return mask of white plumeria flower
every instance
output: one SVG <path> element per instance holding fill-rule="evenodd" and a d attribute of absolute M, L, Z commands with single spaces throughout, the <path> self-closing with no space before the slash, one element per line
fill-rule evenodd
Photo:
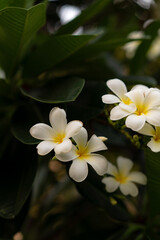
<path fill-rule="evenodd" d="M 145 135 L 150 136 L 152 136 L 151 140 L 148 142 L 147 146 L 154 152 L 160 152 L 160 127 L 155 127 L 155 128 L 151 126 L 152 125 L 146 123 L 143 128 L 139 131 L 138 132 Z"/>
<path fill-rule="evenodd" d="M 125 95 L 127 93 L 127 89 L 125 84 L 124 83 L 124 82 L 119 79 L 111 79 L 106 82 L 106 83 L 108 87 L 115 95 L 111 94 L 106 94 L 102 96 L 102 102 L 106 104 L 123 103 L 127 105 L 131 104 L 132 103 L 130 99 Z"/>
<path fill-rule="evenodd" d="M 118 168 L 113 165 L 112 163 L 108 162 L 108 165 L 107 174 L 111 175 L 110 176 L 104 177 L 102 181 L 106 186 L 106 191 L 109 192 L 113 192 L 117 190 L 119 188 L 123 195 L 130 195 L 134 197 L 136 197 L 138 194 L 138 189 L 135 183 L 138 183 L 144 185 L 147 183 L 147 179 L 145 175 L 142 173 L 138 171 L 130 171 L 133 166 L 133 162 L 131 160 L 120 156 L 120 157 L 117 158 L 117 164 Z"/>
<path fill-rule="evenodd" d="M 71 151 L 67 153 L 56 154 L 56 158 L 61 161 L 64 162 L 73 161 L 70 167 L 69 172 L 70 177 L 76 181 L 76 182 L 80 182 L 84 180 L 87 177 L 88 173 L 88 167 L 87 163 L 90 164 L 99 175 L 103 175 L 106 173 L 107 169 L 107 161 L 105 157 L 99 154 L 97 154 L 93 153 L 99 151 L 104 150 L 108 149 L 107 148 L 103 141 L 99 139 L 96 135 L 92 135 L 92 136 L 88 142 L 87 143 L 88 135 L 86 129 L 82 127 L 79 133 L 75 136 L 73 138 L 77 145 L 73 145 Z"/>
<path fill-rule="evenodd" d="M 132 88 L 130 92 L 127 92 L 127 89 L 125 85 L 121 80 L 117 79 L 114 79 L 107 81 L 107 86 L 118 96 L 116 96 L 112 94 L 107 94 L 102 96 L 102 101 L 107 104 L 120 103 L 112 109 L 110 113 L 110 119 L 114 121 L 117 120 L 127 117 L 125 123 L 127 127 L 133 129 L 131 130 L 137 131 L 141 129 L 144 125 L 146 121 L 154 125 L 159 126 L 160 126 L 159 117 L 160 119 L 160 109 L 158 108 L 160 105 L 160 92 L 158 89 L 154 88 L 149 88 L 143 85 L 137 85 Z"/>
<path fill-rule="evenodd" d="M 133 102 L 132 108 L 126 119 L 125 123 L 128 128 L 130 128 L 135 131 L 138 131 L 143 128 L 143 127 L 146 121 L 147 122 L 151 124 L 156 126 L 160 126 L 160 120 L 159 122 L 160 116 L 160 107 L 159 109 L 160 103 L 160 91 L 157 89 L 152 88 L 145 92 L 141 89 L 138 89 L 132 90 L 125 95 Z M 130 110 L 123 105 L 121 105 L 121 111 L 125 113 L 126 113 L 126 109 L 128 111 Z M 114 120 L 116 116 L 114 114 Z M 122 114 L 122 118 L 123 116 L 125 114 Z"/>
<path fill-rule="evenodd" d="M 72 121 L 67 124 L 66 113 L 64 110 L 57 107 L 55 107 L 50 111 L 49 118 L 52 127 L 46 124 L 42 123 L 35 124 L 30 130 L 30 133 L 34 138 L 42 140 L 44 140 L 37 145 L 37 150 L 39 155 L 45 155 L 49 153 L 53 148 L 56 154 L 60 154 L 62 152 L 68 152 L 70 151 L 72 147 L 72 143 L 70 139 L 68 139 L 72 137 L 75 135 L 79 132 L 83 125 L 82 122 L 76 120 Z"/>

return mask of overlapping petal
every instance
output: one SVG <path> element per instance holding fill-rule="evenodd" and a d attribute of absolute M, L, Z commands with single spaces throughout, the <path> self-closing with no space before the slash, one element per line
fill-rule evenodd
<path fill-rule="evenodd" d="M 40 142 L 37 146 L 37 151 L 39 155 L 43 155 L 42 156 L 47 154 L 55 148 L 56 144 L 52 141 L 44 141 Z"/>
<path fill-rule="evenodd" d="M 150 136 L 154 136 L 155 134 L 155 130 L 150 124 L 146 123 L 145 124 L 142 129 L 141 128 L 138 132 L 145 135 Z"/>
<path fill-rule="evenodd" d="M 148 142 L 147 146 L 154 152 L 159 152 L 160 150 L 160 140 L 158 141 L 157 142 L 154 138 L 150 138 L 152 139 Z"/>
<path fill-rule="evenodd" d="M 87 150 L 91 153 L 91 152 L 95 152 L 103 150 L 106 150 L 107 148 L 106 146 L 101 139 L 99 139 L 96 135 L 92 135 L 92 136 L 88 142 L 87 146 Z"/>
<path fill-rule="evenodd" d="M 88 134 L 85 128 L 83 127 L 82 127 L 78 134 L 74 136 L 73 137 L 74 140 L 79 147 L 85 147 L 87 143 L 88 138 Z"/>
<path fill-rule="evenodd" d="M 107 160 L 104 156 L 97 154 L 91 154 L 90 156 L 85 159 L 87 163 L 91 165 L 97 173 L 97 174 L 102 175 L 104 175 L 107 171 Z"/>
<path fill-rule="evenodd" d="M 149 109 L 160 106 L 160 91 L 156 89 L 152 89 L 154 90 L 149 91 L 145 98 L 144 104 L 148 106 L 148 110 Z"/>
<path fill-rule="evenodd" d="M 130 114 L 132 115 L 129 115 L 126 119 L 125 123 L 127 127 L 132 129 L 134 131 L 138 131 L 143 128 L 144 125 L 146 120 L 146 116 L 143 114 L 139 115 L 135 114 Z"/>
<path fill-rule="evenodd" d="M 120 101 L 120 99 L 116 96 L 112 94 L 105 94 L 107 95 L 103 95 L 102 98 L 102 102 L 106 104 L 110 104 L 119 103 Z"/>
<path fill-rule="evenodd" d="M 127 89 L 125 84 L 119 79 L 112 79 L 107 81 L 107 86 L 113 91 L 111 92 L 115 93 L 121 100 L 126 92 L 127 94 Z"/>
<path fill-rule="evenodd" d="M 49 118 L 51 124 L 54 130 L 60 133 L 63 133 L 64 132 L 67 125 L 66 112 L 64 110 L 57 107 L 54 108 L 50 111 Z"/>
<path fill-rule="evenodd" d="M 104 177 L 102 181 L 106 186 L 106 188 L 107 192 L 112 192 L 116 191 L 119 186 L 119 182 L 117 181 L 112 177 L 105 177 L 105 179 Z"/>
<path fill-rule="evenodd" d="M 57 154 L 55 155 L 57 159 L 63 162 L 65 162 L 73 160 L 77 158 L 78 157 L 77 152 L 77 148 L 73 145 L 72 144 L 72 149 L 68 152 L 62 152 L 59 154 Z"/>
<path fill-rule="evenodd" d="M 80 160 L 79 159 L 75 159 L 72 163 L 70 168 L 69 170 L 69 174 L 71 178 L 77 182 L 81 182 L 82 181 L 87 177 L 88 173 L 88 167 L 86 161 Z"/>
<path fill-rule="evenodd" d="M 113 163 L 108 162 L 107 174 L 109 174 L 113 176 L 117 175 L 118 173 L 117 167 L 112 164 Z"/>
<path fill-rule="evenodd" d="M 130 159 L 119 156 L 117 159 L 117 165 L 120 173 L 124 173 L 122 174 L 126 176 L 128 175 L 130 171 L 133 166 L 133 163 Z"/>
<path fill-rule="evenodd" d="M 130 181 L 144 185 L 147 183 L 147 179 L 145 175 L 143 173 L 136 171 L 134 171 L 130 173 L 128 177 Z"/>
<path fill-rule="evenodd" d="M 120 189 L 123 194 L 125 195 L 129 195 L 129 194 L 134 197 L 136 197 L 138 194 L 138 188 L 137 187 L 134 183 L 130 182 L 126 182 L 128 183 L 122 184 L 120 185 Z"/>
<path fill-rule="evenodd" d="M 46 124 L 42 123 L 37 123 L 39 124 L 35 124 L 32 128 L 31 126 L 30 133 L 34 138 L 42 140 L 52 140 L 54 136 L 54 132 L 52 128 Z"/>
<path fill-rule="evenodd" d="M 156 126 L 160 126 L 160 110 L 158 107 L 157 109 L 153 109 L 147 112 L 146 114 L 146 118 L 147 122 L 151 124 L 152 125 Z"/>
<path fill-rule="evenodd" d="M 137 106 L 140 104 L 143 104 L 145 99 L 145 97 L 143 91 L 139 90 L 141 89 L 135 89 L 137 90 L 132 90 L 129 92 L 125 94 L 128 98 L 130 98 L 133 103 Z"/>
<path fill-rule="evenodd" d="M 79 132 L 83 125 L 84 124 L 80 121 L 76 120 L 69 122 L 66 127 L 65 131 L 66 135 L 66 138 L 69 138 L 75 136 Z"/>
<path fill-rule="evenodd" d="M 70 139 L 64 139 L 62 143 L 56 145 L 54 151 L 55 149 L 55 153 L 58 154 L 62 153 L 63 152 L 69 152 L 72 148 L 72 143 Z"/>
<path fill-rule="evenodd" d="M 123 110 L 119 105 L 115 107 L 111 110 L 110 115 L 110 119 L 114 121 L 115 120 L 119 120 L 129 115 L 131 113 L 127 112 L 129 111 Z"/>

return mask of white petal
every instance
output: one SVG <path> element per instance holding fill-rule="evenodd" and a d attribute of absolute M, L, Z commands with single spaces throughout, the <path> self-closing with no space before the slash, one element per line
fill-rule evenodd
<path fill-rule="evenodd" d="M 127 89 L 125 84 L 123 83 L 124 82 L 118 79 L 112 79 L 107 81 L 107 85 L 112 91 L 113 92 L 114 92 L 121 100 L 126 92 L 127 94 Z"/>
<path fill-rule="evenodd" d="M 74 141 L 76 142 L 79 147 L 83 147 L 86 146 L 88 138 L 88 134 L 85 128 L 83 127 L 82 127 L 78 134 L 73 137 Z"/>
<path fill-rule="evenodd" d="M 114 192 L 119 186 L 119 182 L 118 182 L 112 177 L 105 177 L 105 179 L 104 177 L 102 181 L 106 186 L 106 191 L 109 192 Z"/>
<path fill-rule="evenodd" d="M 150 138 L 152 139 L 148 142 L 147 146 L 154 152 L 160 152 L 160 141 L 155 141 L 155 139 L 154 138 Z"/>
<path fill-rule="evenodd" d="M 107 95 L 103 95 L 102 98 L 102 102 L 106 104 L 110 104 L 119 103 L 120 101 L 120 99 L 114 95 L 110 94 L 105 94 Z"/>
<path fill-rule="evenodd" d="M 144 95 L 143 91 L 139 90 L 141 89 L 135 89 L 137 90 L 132 90 L 124 95 L 128 96 L 126 97 L 129 97 L 134 104 L 139 106 L 140 105 L 144 103 Z"/>
<path fill-rule="evenodd" d="M 42 123 L 37 123 L 39 124 L 36 124 L 30 129 L 30 133 L 34 138 L 42 140 L 52 140 L 54 135 L 54 132 L 52 128 L 46 124 Z"/>
<path fill-rule="evenodd" d="M 149 106 L 149 108 L 154 108 L 152 107 L 160 106 L 160 91 L 155 89 L 154 89 L 150 91 L 149 91 L 147 95 L 146 96 L 144 103 L 144 104 Z"/>
<path fill-rule="evenodd" d="M 97 154 L 91 154 L 90 157 L 88 157 L 85 159 L 88 163 L 89 164 L 92 166 L 97 173 L 97 174 L 102 175 L 104 175 L 107 171 L 107 160 L 104 156 Z"/>
<path fill-rule="evenodd" d="M 129 115 L 130 113 L 129 112 L 124 110 L 118 106 L 117 106 L 113 108 L 110 113 L 110 119 L 114 121 L 115 120 L 119 120 Z"/>
<path fill-rule="evenodd" d="M 82 160 L 75 159 L 75 161 L 74 159 L 69 170 L 69 174 L 71 178 L 75 180 L 76 182 L 80 182 L 82 181 L 87 177 L 88 173 L 88 167 L 86 161 Z"/>
<path fill-rule="evenodd" d="M 63 152 L 69 152 L 72 148 L 72 143 L 70 139 L 63 139 L 65 140 L 61 143 L 56 145 L 55 149 L 54 149 L 56 154 L 61 154 Z"/>
<path fill-rule="evenodd" d="M 145 135 L 150 136 L 154 136 L 155 134 L 155 130 L 150 124 L 146 123 L 145 124 L 142 129 L 141 128 L 138 132 Z"/>
<path fill-rule="evenodd" d="M 73 144 L 72 147 L 71 151 L 67 152 L 63 153 L 65 152 L 61 152 L 60 154 L 56 154 L 55 157 L 59 160 L 63 162 L 66 162 L 77 158 L 78 157 L 76 153 L 77 149 Z"/>
<path fill-rule="evenodd" d="M 127 127 L 132 129 L 134 131 L 138 131 L 143 128 L 143 127 L 145 123 L 146 118 L 144 114 L 140 115 L 132 114 L 131 115 L 127 117 L 125 123 Z"/>
<path fill-rule="evenodd" d="M 84 124 L 80 121 L 74 120 L 76 121 L 72 121 L 67 124 L 66 131 L 66 138 L 69 138 L 74 136 L 79 133 L 79 132 L 83 125 Z"/>
<path fill-rule="evenodd" d="M 146 118 L 147 122 L 151 124 L 152 125 L 156 126 L 160 126 L 160 109 L 156 108 L 158 109 L 153 109 L 148 111 L 146 114 Z"/>
<path fill-rule="evenodd" d="M 56 144 L 52 141 L 43 141 L 37 145 L 37 150 L 38 154 L 43 156 L 44 155 L 48 154 L 49 152 L 55 148 Z"/>
<path fill-rule="evenodd" d="M 149 88 L 147 86 L 140 84 L 138 84 L 134 86 L 131 90 L 134 90 L 139 89 L 143 91 L 144 93 L 148 91 Z"/>
<path fill-rule="evenodd" d="M 106 150 L 107 148 L 106 146 L 101 139 L 99 139 L 96 135 L 92 135 L 92 136 L 88 142 L 87 146 L 87 150 L 91 153 L 91 152 L 95 152 L 103 150 Z"/>
<path fill-rule="evenodd" d="M 142 172 L 134 171 L 130 173 L 128 177 L 129 181 L 134 181 L 132 182 L 138 183 L 144 185 L 146 185 L 147 181 L 147 177 Z"/>
<path fill-rule="evenodd" d="M 138 190 L 137 186 L 133 183 L 132 182 L 128 182 L 124 184 L 120 184 L 120 188 L 121 192 L 125 195 L 130 195 L 134 197 L 136 197 L 138 194 Z"/>
<path fill-rule="evenodd" d="M 59 133 L 64 133 L 65 129 L 67 125 L 66 112 L 64 110 L 57 107 L 54 108 L 50 111 L 49 118 L 51 124 L 54 130 Z"/>
<path fill-rule="evenodd" d="M 113 176 L 117 175 L 118 173 L 117 167 L 112 164 L 113 163 L 108 162 L 108 164 L 107 173 Z"/>
<path fill-rule="evenodd" d="M 134 113 L 136 111 L 136 107 L 135 104 L 129 104 L 129 105 L 122 103 L 120 103 L 119 106 L 121 108 L 129 113 Z"/>
<path fill-rule="evenodd" d="M 119 156 L 117 159 L 117 165 L 120 173 L 121 173 L 125 176 L 127 176 L 128 175 L 130 171 L 133 166 L 133 163 L 130 159 Z"/>

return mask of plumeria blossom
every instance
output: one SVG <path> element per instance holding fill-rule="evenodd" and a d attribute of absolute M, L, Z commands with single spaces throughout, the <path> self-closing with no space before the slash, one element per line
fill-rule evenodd
<path fill-rule="evenodd" d="M 106 173 L 107 169 L 107 161 L 105 157 L 99 154 L 96 154 L 95 152 L 108 149 L 107 148 L 105 144 L 104 144 L 102 140 L 97 137 L 96 135 L 92 135 L 92 136 L 89 141 L 87 141 L 88 137 L 88 135 L 86 129 L 82 127 L 79 133 L 75 136 L 73 138 L 77 145 L 72 145 L 72 148 L 70 152 L 57 154 L 55 155 L 57 159 L 63 162 L 67 162 L 72 160 L 72 163 L 70 167 L 69 172 L 70 177 L 76 181 L 76 182 L 80 182 L 84 180 L 87 177 L 88 173 L 88 165 L 86 164 L 90 164 L 99 175 L 103 175 Z"/>
<path fill-rule="evenodd" d="M 145 175 L 141 172 L 137 171 L 131 171 L 132 166 L 133 168 L 133 163 L 130 159 L 119 156 L 117 159 L 117 167 L 112 164 L 113 163 L 108 162 L 108 166 L 107 173 L 109 176 L 103 178 L 102 182 L 105 184 L 106 190 L 108 192 L 113 192 L 117 190 L 119 188 L 123 195 L 130 195 L 134 197 L 136 197 L 138 194 L 138 189 L 135 183 L 138 183 L 144 185 L 147 183 L 147 179 Z"/>
<path fill-rule="evenodd" d="M 138 132 L 145 135 L 150 136 L 152 136 L 151 140 L 148 142 L 147 146 L 154 152 L 159 152 L 160 150 L 160 127 L 154 127 L 149 124 L 146 123 L 143 128 L 139 131 Z"/>
<path fill-rule="evenodd" d="M 146 121 L 147 122 L 151 124 L 156 126 L 160 126 L 160 120 L 159 122 L 160 116 L 160 93 L 159 89 L 153 88 L 149 88 L 143 85 L 137 85 L 132 88 L 128 93 L 125 85 L 121 80 L 117 79 L 113 79 L 108 81 L 107 80 L 107 85 L 117 96 L 111 94 L 107 94 L 102 96 L 102 101 L 107 104 L 120 103 L 112 109 L 110 113 L 110 119 L 114 121 L 119 120 L 123 118 L 126 118 L 125 125 L 135 131 L 139 131 L 144 125 Z"/>
<path fill-rule="evenodd" d="M 51 126 L 47 125 L 48 124 L 40 123 L 36 124 L 30 129 L 30 133 L 34 138 L 42 140 L 44 140 L 37 145 L 37 150 L 39 155 L 45 155 L 49 153 L 53 148 L 56 154 L 60 154 L 62 152 L 68 152 L 70 151 L 72 147 L 72 143 L 70 139 L 72 137 L 78 133 L 82 127 L 82 122 L 76 120 L 72 121 L 67 124 L 66 113 L 64 110 L 57 107 L 54 107 L 50 112 L 49 116 L 49 120 L 51 124 Z"/>
<path fill-rule="evenodd" d="M 147 122 L 151 124 L 156 126 L 160 126 L 160 120 L 159 122 L 160 116 L 160 107 L 159 109 L 160 103 L 160 91 L 157 89 L 152 88 L 144 93 L 143 89 L 138 89 L 132 90 L 125 95 L 133 102 L 132 109 L 129 115 L 126 119 L 125 125 L 129 128 L 130 128 L 135 131 L 138 131 L 143 128 L 143 127 L 146 121 Z M 120 107 L 124 110 L 124 113 L 128 109 L 123 106 Z"/>
<path fill-rule="evenodd" d="M 130 105 L 132 103 L 130 99 L 125 95 L 127 93 L 127 89 L 125 84 L 119 79 L 111 79 L 106 82 L 106 83 L 108 87 L 115 95 L 111 94 L 106 94 L 102 96 L 102 102 L 106 104 L 122 103 L 128 105 Z"/>

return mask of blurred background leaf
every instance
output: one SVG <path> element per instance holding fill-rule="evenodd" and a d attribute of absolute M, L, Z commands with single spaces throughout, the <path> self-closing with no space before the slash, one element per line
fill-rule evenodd
<path fill-rule="evenodd" d="M 14 7 L 6 8 L 0 11 L 0 36 L 1 34 L 0 43 L 0 64 L 3 69 L 9 78 L 17 69 L 17 65 L 25 54 L 28 47 L 36 32 L 44 25 L 45 21 L 45 4 L 40 4 L 33 7 L 28 10 Z"/>

